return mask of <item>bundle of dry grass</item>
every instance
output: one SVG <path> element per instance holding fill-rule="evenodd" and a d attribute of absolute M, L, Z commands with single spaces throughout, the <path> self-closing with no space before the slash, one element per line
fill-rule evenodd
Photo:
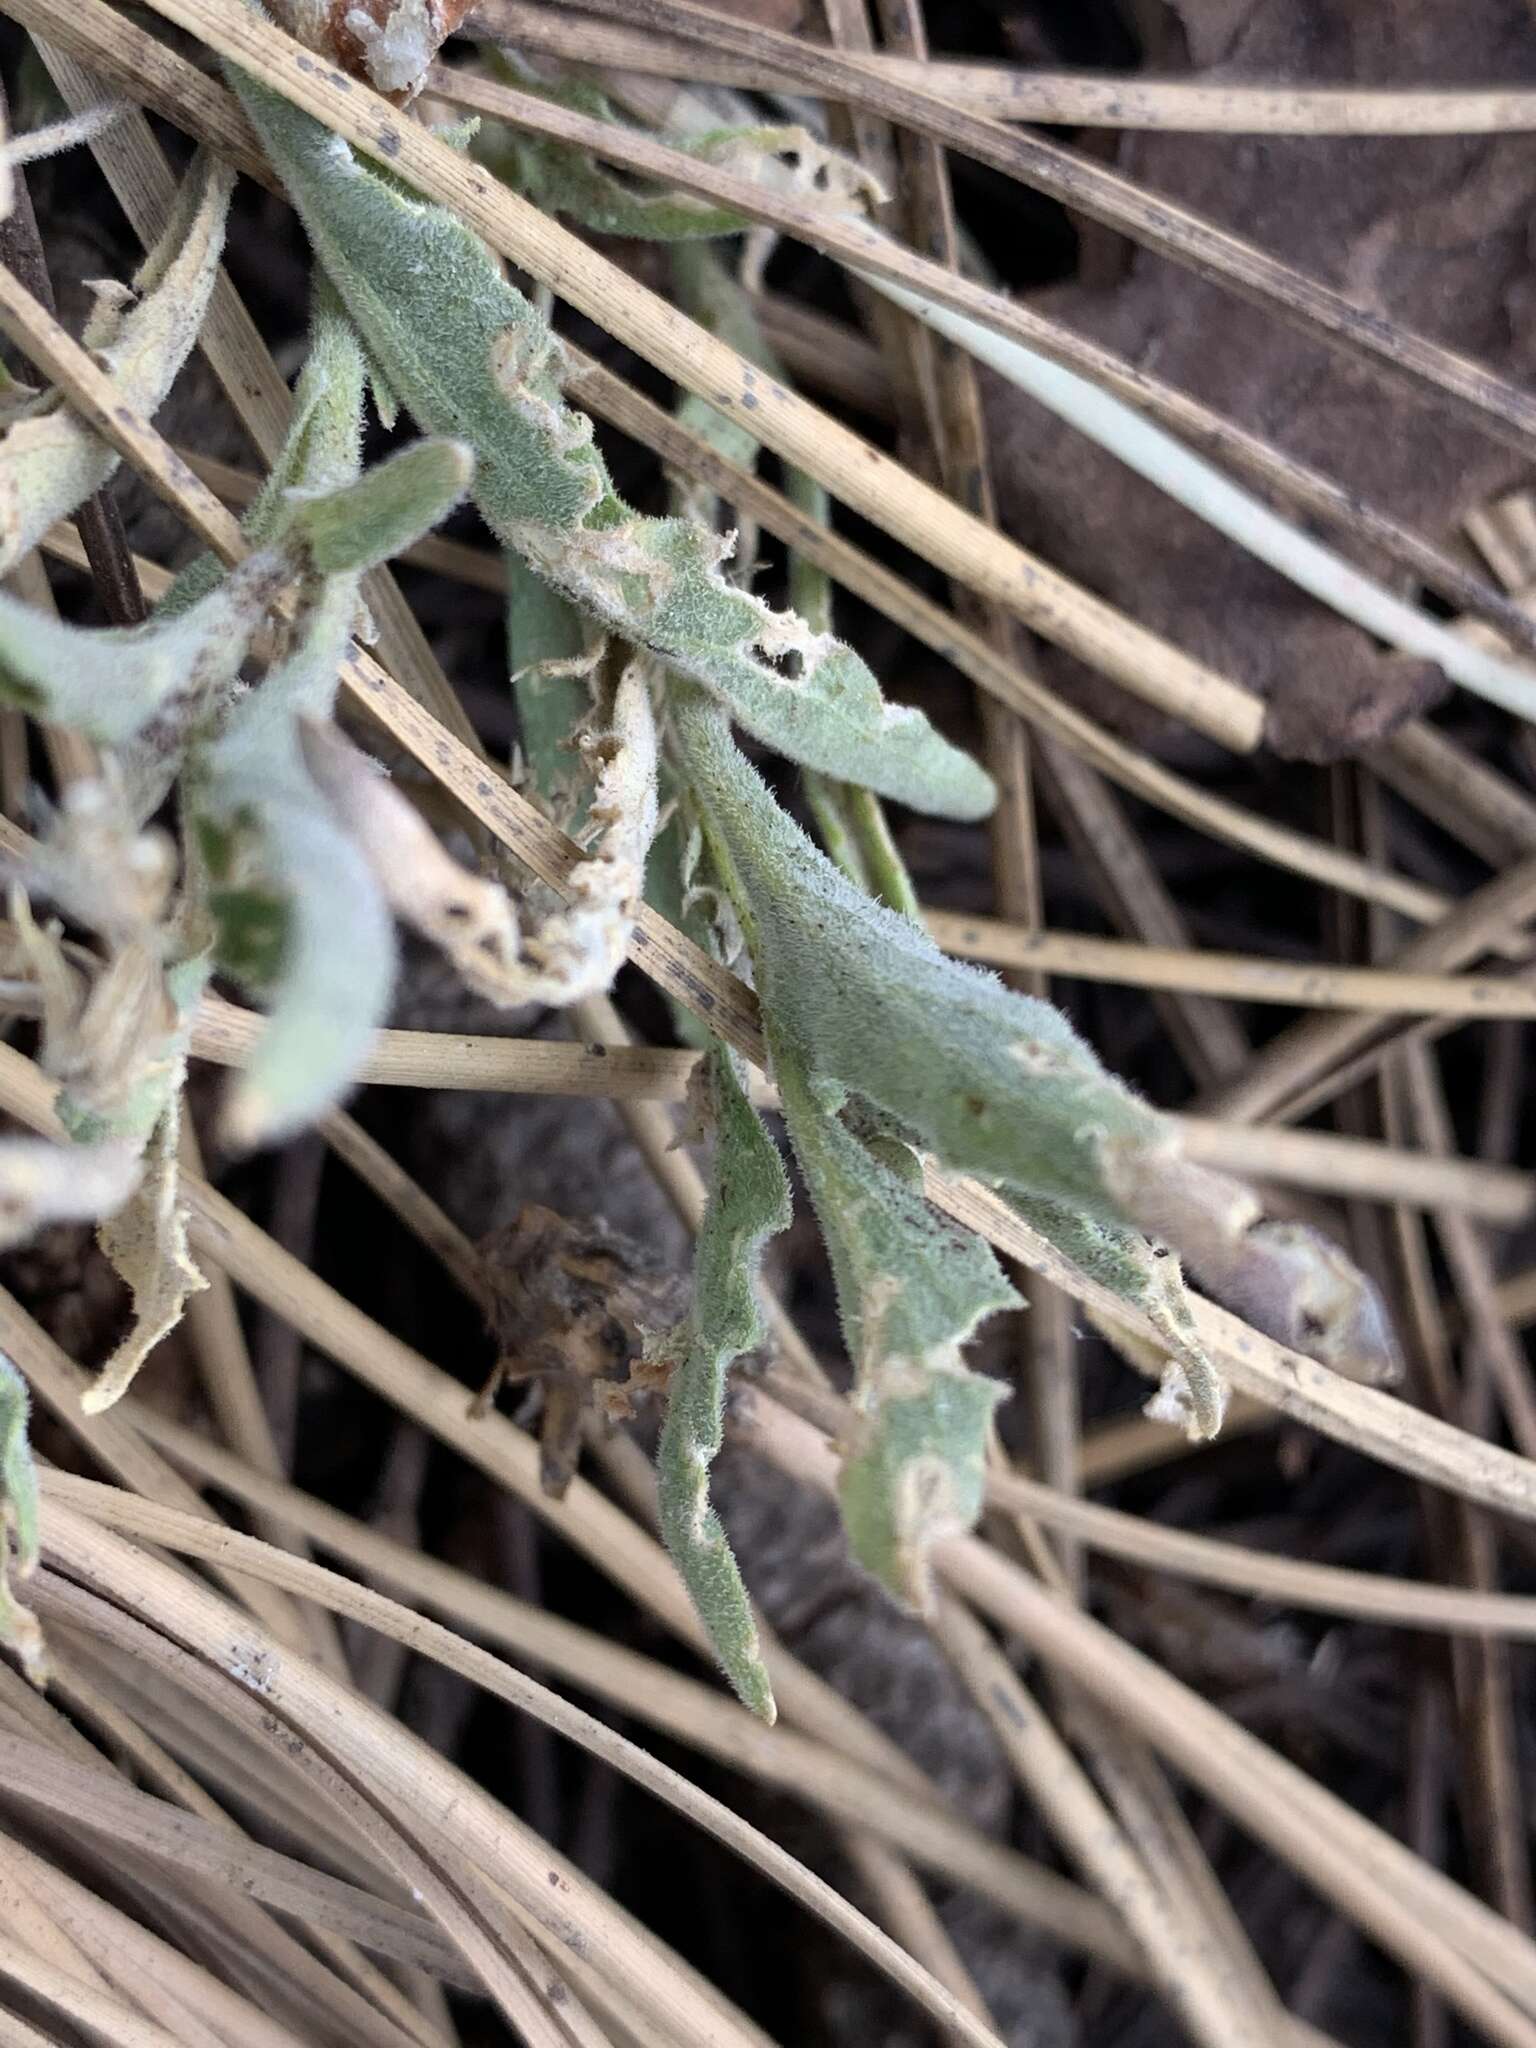
<path fill-rule="evenodd" d="M 1536 36 L 1498 0 L 1473 8 L 1487 83 L 1379 75 L 1375 45 L 1179 1 L 1147 54 L 1187 77 L 1074 73 L 962 47 L 934 59 L 919 0 L 720 12 L 687 0 L 252 10 L 233 0 L 0 0 L 17 63 L 0 240 L 0 326 L 17 354 L 0 428 L 0 841 L 8 874 L 0 1092 L 0 1492 L 0 2039 L 246 2048 L 762 2048 L 774 2039 L 1275 2047 L 1463 2038 L 1536 2048 L 1536 1927 L 1526 1810 L 1536 1393 L 1520 1338 L 1536 1289 L 1511 1256 L 1534 1209 L 1520 1142 L 1536 877 L 1536 535 L 1527 494 L 1536 423 L 1517 332 Z M 112 195 L 145 253 L 133 290 L 102 285 L 83 324 L 54 303 L 49 256 Z M 1015 294 L 992 211 L 1082 228 L 1071 284 Z M 1415 151 L 1427 240 L 1389 202 L 1395 152 Z M 1399 50 L 1431 63 L 1445 31 L 1403 0 Z M 1352 423 L 1331 442 L 1286 379 Z M 1053 10 L 1006 25 L 1032 55 Z"/>

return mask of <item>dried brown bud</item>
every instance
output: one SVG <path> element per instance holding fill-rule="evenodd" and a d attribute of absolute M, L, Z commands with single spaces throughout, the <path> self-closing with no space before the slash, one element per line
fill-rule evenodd
<path fill-rule="evenodd" d="M 481 1246 L 491 1326 L 501 1351 L 496 1367 L 475 1401 L 473 1412 L 484 1412 L 502 1383 L 537 1383 L 542 1387 L 541 1478 L 545 1492 L 561 1498 L 574 1474 L 584 1416 L 591 1410 L 610 1416 L 630 1413 L 628 1387 L 642 1358 L 644 1325 L 663 1325 L 676 1310 L 674 1283 L 657 1272 L 641 1247 L 596 1220 L 572 1220 L 538 1204 L 527 1204 L 507 1227 L 490 1235 Z"/>
<path fill-rule="evenodd" d="M 440 45 L 458 29 L 468 11 L 468 0 L 274 0 L 273 12 L 290 33 L 348 73 L 362 79 L 402 106 L 418 95 Z"/>

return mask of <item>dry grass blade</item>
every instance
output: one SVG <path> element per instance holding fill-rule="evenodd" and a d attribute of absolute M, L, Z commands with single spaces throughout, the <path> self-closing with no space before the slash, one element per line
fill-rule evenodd
<path fill-rule="evenodd" d="M 111 1412 L 85 1417 L 79 1402 L 91 1379 L 43 1332 L 4 1288 L 0 1288 L 0 1345 L 53 1415 L 78 1439 L 91 1457 L 121 1483 L 145 1496 L 201 1514 L 209 1514 L 195 1494 L 130 1425 Z M 257 1582 L 247 1587 L 236 1581 L 231 1584 L 238 1597 L 248 1600 L 287 1645 L 308 1645 L 311 1639 L 300 1613 L 286 1599 Z"/>
<path fill-rule="evenodd" d="M 1032 930 L 1001 920 L 930 911 L 927 926 L 947 952 L 998 967 L 1036 967 L 1047 973 L 1144 988 L 1181 988 L 1243 1000 L 1313 1008 L 1464 1017 L 1536 1017 L 1536 991 L 1514 980 L 1467 975 L 1418 975 L 1385 969 L 1347 968 L 1187 949 L 1175 949 L 1045 930 Z"/>
<path fill-rule="evenodd" d="M 328 1113 L 319 1126 L 328 1144 L 439 1258 L 468 1298 L 484 1309 L 489 1299 L 483 1261 L 455 1225 L 394 1162 L 388 1153 L 347 1114 L 339 1110 Z"/>
<path fill-rule="evenodd" d="M 600 1097 L 622 1104 L 687 1101 L 700 1055 L 686 1050 L 607 1043 L 572 1045 L 555 1041 L 388 1029 L 379 1032 L 359 1071 L 359 1079 L 388 1085 Z M 1182 1119 L 1186 1153 L 1191 1157 L 1260 1179 L 1425 1206 L 1448 1205 L 1498 1223 L 1515 1224 L 1530 1214 L 1533 1190 L 1530 1176 L 1518 1170 L 1453 1158 L 1426 1158 L 1399 1148 L 1311 1131 L 1278 1131 L 1209 1119 Z M 254 1015 L 216 997 L 205 1000 L 193 1027 L 193 1054 L 224 1065 L 239 1065 L 248 1055 L 261 1027 Z M 339 1147 L 346 1156 L 364 1150 L 357 1133 L 344 1132 Z M 420 1234 L 431 1244 L 441 1234 L 428 1219 Z M 765 1104 L 776 1099 L 765 1084 L 753 1092 Z M 456 1253 L 447 1258 L 452 1270 L 463 1263 Z"/>
<path fill-rule="evenodd" d="M 1518 783 L 1462 748 L 1440 728 L 1421 721 L 1409 723 L 1369 755 L 1372 771 L 1495 869 L 1536 850 L 1536 806 Z"/>
<path fill-rule="evenodd" d="M 362 1962 L 349 1945 L 314 1928 L 310 1938 L 333 1965 L 330 1969 L 235 1890 L 212 1900 L 204 1892 L 196 1920 L 221 1953 L 238 1953 L 240 1981 L 259 1980 L 266 1988 L 264 2006 L 302 2030 L 318 2015 L 335 2039 L 362 2048 L 403 2048 L 404 2043 L 440 2048 L 393 1986 Z M 88 1680 L 72 1655 L 61 1658 L 53 1690 L 58 1700 L 109 1744 L 114 1755 L 179 1805 L 240 1841 L 240 1830 L 195 1780 L 125 1710 Z M 0 1694 L 6 1695 L 9 1723 L 18 1734 L 38 1734 L 98 1775 L 113 1773 L 113 1766 L 53 1707 L 46 1704 L 28 1687 L 6 1687 L 7 1672 L 0 1666 Z M 346 1845 L 314 1834 L 312 1807 L 291 1838 L 311 1843 L 321 1860 L 346 1863 Z M 163 1693 L 149 1702 L 145 1715 L 165 1731 L 167 1701 Z M 270 1786 L 258 1789 L 255 1808 L 268 1811 L 274 1804 Z M 184 1895 L 177 1908 L 184 1922 L 190 1909 Z M 220 1775 L 216 1759 L 208 1775 L 217 1784 Z"/>
<path fill-rule="evenodd" d="M 984 1872 L 981 1860 L 958 1850 L 959 1829 L 948 1829 L 956 1847 L 946 1852 L 928 1822 L 943 1811 L 920 1777 L 902 1785 L 907 1812 L 892 1813 L 891 1777 L 789 1730 L 782 1720 L 772 1731 L 753 1723 L 714 1689 L 393 1542 L 291 1487 L 279 1486 L 174 1425 L 155 1420 L 150 1425 L 168 1449 L 202 1477 L 243 1500 L 282 1501 L 315 1543 L 413 1601 L 434 1609 L 474 1637 L 496 1644 L 728 1765 L 850 1821 L 867 1820 L 925 1865 L 961 1881 L 977 1882 Z M 1132 1957 L 1110 1918 L 1069 1886 L 1050 1880 L 1036 1887 L 1028 1917 L 1061 1940 L 1124 1969 Z M 987 1895 L 1020 1909 L 1026 1892 L 992 1880 Z"/>
<path fill-rule="evenodd" d="M 998 1507 L 1069 1534 L 1087 1546 L 1147 1568 L 1162 1569 L 1252 1597 L 1404 1627 L 1502 1635 L 1521 1640 L 1536 1631 L 1536 1599 L 1473 1590 L 1310 1563 L 1172 1527 L 1070 1494 L 999 1464 L 988 1473 L 987 1498 Z M 805 1387 L 781 1370 L 771 1373 L 773 1397 L 836 1440 L 848 1425 L 846 1406 L 837 1398 Z M 184 1431 L 169 1435 L 166 1424 L 150 1422 L 145 1425 L 171 1451 L 185 1446 L 200 1475 L 216 1469 L 186 1441 Z"/>
<path fill-rule="evenodd" d="M 1518 605 L 1445 551 L 1338 482 L 1086 336 L 899 243 L 871 223 L 791 194 L 786 195 L 624 126 L 619 126 L 464 69 L 437 66 L 430 87 L 440 99 L 492 115 L 523 131 L 555 138 L 681 190 L 690 190 L 837 258 L 855 272 L 885 278 L 1086 376 L 1216 459 L 1253 475 L 1285 498 L 1414 572 L 1449 603 L 1493 625 L 1518 647 L 1536 651 L 1536 624 Z M 909 236 L 920 248 L 933 244 L 930 233 Z"/>
<path fill-rule="evenodd" d="M 275 1475 L 282 1467 L 262 1399 L 232 1288 L 224 1275 L 217 1273 L 205 1277 L 209 1284 L 187 1303 L 186 1324 L 212 1414 L 226 1442 Z M 330 1619 L 317 1610 L 301 1610 L 314 1652 L 335 1675 L 346 1677 L 346 1658 Z M 189 1170 L 201 1172 L 204 1166 L 191 1122 L 182 1125 L 180 1153 Z M 262 1529 L 271 1541 L 281 1544 L 292 1541 L 292 1532 L 272 1524 Z"/>
<path fill-rule="evenodd" d="M 1048 638 L 1056 639 L 1125 685 L 1230 746 L 1247 750 L 1258 742 L 1261 708 L 1248 692 L 1157 640 L 1028 556 L 825 414 L 769 379 L 761 385 L 736 353 L 418 125 L 398 120 L 389 106 L 354 83 L 340 88 L 290 37 L 218 0 L 161 10 L 417 187 L 448 206 L 498 250 L 720 409 L 750 410 L 754 436 L 979 593 L 996 599 Z M 52 34 L 51 3 L 34 13 L 28 0 L 29 24 Z"/>
<path fill-rule="evenodd" d="M 269 1500 L 302 1521 L 312 1539 L 473 1630 L 563 1673 L 568 1679 L 618 1703 L 641 1702 L 647 1718 L 688 1740 L 703 1734 L 696 1716 L 667 1719 L 668 1695 L 687 1691 L 688 1683 L 653 1668 L 647 1677 L 639 1660 L 442 1567 L 384 1542 L 345 1518 L 286 1489 L 275 1490 L 187 1434 L 159 1424 L 161 1439 L 187 1457 L 202 1475 L 250 1500 Z M 1055 1520 L 1097 1543 L 1118 1523 L 1141 1534 L 1114 1538 L 1114 1546 L 1144 1562 L 1187 1568 L 1190 1552 L 1209 1558 L 1224 1550 L 1232 1565 L 1218 1574 L 1219 1582 L 1278 1598 L 1309 1597 L 1327 1581 L 1322 1597 L 1332 1606 L 1336 1585 L 1365 1575 L 1330 1573 L 1246 1554 L 1252 1581 L 1243 1584 L 1244 1554 L 1187 1538 L 1011 1482 L 995 1481 L 1000 1498 L 1037 1512 L 1049 1507 Z M 1493 1620 L 1494 1600 L 1405 1585 L 1355 1607 L 1347 1594 L 1339 1606 L 1385 1619 L 1389 1606 L 1402 1621 L 1438 1625 L 1455 1616 L 1455 1626 L 1485 1626 Z M 722 1704 L 721 1713 L 734 1722 L 741 1741 L 764 1748 L 779 1738 L 754 1731 Z M 1502 1610 L 1510 1615 L 1520 1603 L 1502 1602 Z"/>
<path fill-rule="evenodd" d="M 211 1657 L 181 1643 L 142 1618 L 131 1618 L 107 1597 L 49 1572 L 41 1588 L 50 1614 L 159 1670 L 167 1687 L 179 1687 L 212 1709 L 220 1723 L 245 1732 L 262 1752 L 283 1757 L 316 1803 L 331 1809 L 366 1849 L 418 1896 L 468 1962 L 483 1988 L 532 2048 L 602 2048 L 556 1966 L 553 1977 L 535 1962 L 522 1916 L 536 1899 L 557 1943 L 568 1944 L 585 1911 L 602 1919 L 598 1896 L 578 1884 L 567 1887 L 577 1895 L 566 1915 L 549 1907 L 548 1892 L 534 1893 L 526 1875 L 507 1892 L 490 1880 L 475 1859 L 458 1855 L 435 1807 L 419 1784 L 391 1798 L 371 1771 L 357 1769 L 356 1748 L 403 1735 L 392 1722 L 376 1730 L 366 1717 L 374 1711 L 343 1687 L 336 1686 L 327 1734 L 340 1751 L 340 1770 L 330 1745 L 309 1740 L 274 1707 L 284 1679 L 301 1692 L 306 1668 L 298 1658 L 284 1656 L 259 1631 L 245 1636 L 230 1609 L 214 1602 L 226 1625 Z M 496 1833 L 502 1871 L 545 1860 L 503 1812 Z M 202 1602 L 193 1582 L 169 1571 L 170 1609 L 196 1612 Z M 734 2030 L 712 2033 L 699 2024 L 698 2000 L 679 2002 L 694 2022 L 684 2038 L 741 2045 Z M 663 1995 L 669 1972 L 654 1955 L 648 1980 L 653 1996 Z M 483 1799 L 482 1830 L 499 1811 Z"/>
<path fill-rule="evenodd" d="M 1159 199 L 1094 161 L 951 108 L 933 93 L 886 80 L 866 60 L 811 46 L 773 30 L 746 24 L 689 0 L 583 0 L 582 11 L 633 22 L 698 43 L 782 64 L 802 85 L 817 84 L 945 144 L 1164 254 L 1348 348 L 1351 352 L 1457 404 L 1486 431 L 1527 452 L 1536 433 L 1536 399 L 1479 365 L 1389 320 L 1189 211 Z"/>
<path fill-rule="evenodd" d="M 196 1874 L 218 1885 L 231 1886 L 296 1918 L 343 1933 L 378 1954 L 430 1970 L 461 1985 L 469 1981 L 455 1949 L 426 1920 L 255 1843 L 234 1840 L 221 1828 L 60 1758 L 42 1744 L 0 1735 L 7 1773 L 5 1797 L 20 1806 L 72 1819 L 89 1833 L 117 1838 L 136 1855 Z"/>
<path fill-rule="evenodd" d="M 938 1568 L 953 1589 L 1097 1699 L 1320 1887 L 1413 1971 L 1422 1971 L 1481 2030 L 1507 2048 L 1528 2048 L 1536 2029 L 1526 2013 L 1536 1984 L 1536 1945 L 1183 1685 L 983 1542 L 967 1539 L 944 1547 Z M 826 1488 L 834 1483 L 835 1462 L 825 1440 L 768 1402 L 756 1403 L 743 1423 L 753 1443 L 805 1480 Z"/>
<path fill-rule="evenodd" d="M 290 1560 L 255 1540 L 227 1533 L 218 1540 L 255 1558 L 261 1552 L 263 1568 L 282 1580 L 298 1574 L 316 1594 L 323 1586 L 328 1602 L 472 1673 L 477 1682 L 541 1716 L 704 1824 L 771 1874 L 860 1948 L 957 2037 L 986 2048 L 997 2039 L 831 1889 L 720 1806 L 621 1737 L 437 1625 L 410 1615 L 389 1601 L 302 1560 Z M 108 1520 L 156 1539 L 199 1552 L 202 1544 L 190 1518 L 143 1518 L 108 1491 L 92 1490 L 91 1505 Z M 57 1544 L 74 1569 L 82 1569 L 82 1553 L 94 1554 L 97 1544 L 67 1512 L 55 1518 L 49 1545 Z M 125 1564 L 143 1554 L 117 1547 L 107 1558 Z M 62 1480 L 53 1492 L 62 1501 L 81 1494 Z M 253 1689 L 271 1698 L 276 1684 L 256 1682 Z M 67 1536 L 73 1525 L 76 1540 L 59 1542 L 59 1523 Z M 569 1939 L 555 1924 L 548 1928 L 559 1939 Z"/>
<path fill-rule="evenodd" d="M 1083 718 L 899 578 L 824 529 L 809 526 L 778 493 L 716 455 L 665 413 L 606 371 L 588 364 L 574 389 L 583 404 L 643 439 L 669 462 L 702 480 L 960 668 L 962 672 L 1125 787 L 1192 824 L 1304 876 L 1392 908 L 1419 922 L 1433 921 L 1448 907 L 1439 893 L 1248 811 L 1199 788 Z M 164 46 L 112 13 L 100 0 L 85 0 L 65 18 L 47 17 L 42 26 L 92 64 L 131 85 L 163 113 L 219 148 L 261 179 L 267 175 L 233 99 Z M 560 840 L 543 821 L 512 804 L 502 811 L 501 835 L 547 880 L 575 856 L 556 852 Z M 14 0 L 10 11 L 29 26 L 37 26 L 36 0 Z M 392 728 L 404 745 L 424 744 L 419 730 Z"/>
<path fill-rule="evenodd" d="M 98 1988 L 16 1940 L 0 1932 L 0 1977 L 14 1984 L 57 2015 L 60 2020 L 118 2048 L 187 2048 L 183 2038 L 150 2020 L 132 2006 Z"/>
<path fill-rule="evenodd" d="M 911 85 L 977 115 L 1049 125 L 1186 130 L 1204 133 L 1354 135 L 1476 134 L 1536 128 L 1536 93 L 1501 86 L 1372 89 L 1231 81 L 1216 85 L 1184 80 L 1150 80 L 1140 75 L 1100 75 L 875 52 L 868 61 L 877 74 Z M 467 23 L 471 31 L 585 63 L 671 78 L 682 76 L 763 90 L 805 87 L 792 71 L 671 36 L 588 21 L 558 8 L 533 5 L 529 0 L 480 0 Z"/>
<path fill-rule="evenodd" d="M 1321 1076 L 1338 1067 L 1372 1038 L 1380 1026 L 1373 1015 L 1306 1018 L 1269 1042 L 1243 1076 L 1208 1093 L 1201 1107 L 1210 1112 L 1241 1121 L 1302 1114 L 1303 1091 Z M 1528 856 L 1478 889 L 1451 913 L 1404 944 L 1393 956 L 1393 967 L 1414 972 L 1459 969 L 1478 957 L 1515 924 L 1527 920 L 1536 904 L 1536 856 Z"/>
<path fill-rule="evenodd" d="M 1411 1407 L 1398 1398 L 1348 1380 L 1265 1337 L 1198 1295 L 1194 1300 L 1195 1328 L 1218 1368 L 1234 1388 L 1405 1473 L 1525 1521 L 1536 1520 L 1536 1464 Z M 1150 1323 L 1133 1316 L 1113 1295 L 1072 1268 L 995 1195 L 976 1184 L 947 1179 L 930 1171 L 925 1181 L 931 1201 L 1114 1323 L 1123 1323 L 1157 1351 L 1160 1342 Z"/>
<path fill-rule="evenodd" d="M 1284 2020 L 1272 1995 L 1266 2004 L 1241 1998 L 1212 1955 L 1191 1940 L 1174 1903 L 1136 1853 L 1070 1749 L 981 1625 L 958 1603 L 942 1597 L 933 1619 L 934 1633 L 983 1706 L 1021 1784 L 1041 1810 L 1065 1850 L 1115 1906 L 1139 1941 L 1155 1984 L 1193 2042 L 1212 2048 L 1277 2048 L 1284 2035 Z"/>

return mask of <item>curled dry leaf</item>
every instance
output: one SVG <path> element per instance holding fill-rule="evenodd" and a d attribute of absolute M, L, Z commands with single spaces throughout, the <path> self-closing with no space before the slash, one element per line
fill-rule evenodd
<path fill-rule="evenodd" d="M 208 954 L 187 951 L 182 909 L 172 909 L 165 849 L 137 827 L 110 774 L 91 798 L 63 806 L 39 855 L 39 866 L 65 891 L 83 921 L 96 923 L 108 945 L 104 959 L 78 946 L 66 952 L 56 929 L 39 929 L 20 884 L 11 886 L 11 909 L 20 949 L 38 985 L 42 1007 L 41 1066 L 61 1084 L 55 1108 L 74 1146 L 9 1140 L 0 1167 L 10 1241 L 19 1241 L 50 1220 L 98 1218 L 101 1248 L 133 1294 L 130 1329 L 81 1403 L 88 1414 L 119 1399 L 152 1346 L 178 1322 L 187 1294 L 206 1284 L 190 1258 L 177 1180 L 177 1134 L 192 1016 L 208 977 Z"/>
<path fill-rule="evenodd" d="M 470 873 L 445 849 L 412 803 L 374 760 L 355 747 L 334 725 L 307 718 L 299 723 L 299 739 L 306 767 L 336 817 L 362 853 L 397 916 L 438 946 L 472 986 L 495 982 L 517 962 L 518 936 L 515 912 L 505 890 L 493 880 Z"/>
<path fill-rule="evenodd" d="M 595 841 L 567 880 L 568 905 L 553 910 L 532 931 L 521 931 L 515 906 L 500 882 L 471 874 L 452 858 L 405 796 L 333 727 L 306 720 L 301 734 L 309 771 L 377 873 L 396 915 L 441 949 L 470 988 L 505 1007 L 528 1003 L 567 1004 L 608 988 L 625 956 L 642 895 L 646 856 L 656 824 L 656 737 L 644 665 L 631 662 L 615 693 L 611 731 L 582 740 L 583 753 L 599 767 L 587 821 Z"/>
<path fill-rule="evenodd" d="M 11 911 L 21 951 L 38 986 L 42 1009 L 41 1066 L 60 1085 L 59 1114 L 77 1141 L 89 1143 L 111 1138 L 143 1143 L 159 1113 L 165 1093 L 185 1056 L 184 1030 L 163 964 L 160 935 L 148 927 L 115 945 L 105 960 L 83 948 L 64 949 L 56 927 L 38 928 L 22 888 L 12 885 Z"/>
<path fill-rule="evenodd" d="M 199 154 L 183 182 L 166 231 L 137 274 L 132 293 L 119 286 L 98 288 L 98 304 L 82 338 L 107 368 L 124 405 L 148 417 L 158 409 L 197 338 L 217 273 L 234 173 L 209 155 Z M 120 457 L 51 389 L 28 399 L 11 417 L 0 440 L 0 575 L 10 571 L 56 520 L 65 518 L 115 474 Z"/>
<path fill-rule="evenodd" d="M 1226 1176 L 1168 1153 L 1122 1152 L 1111 1146 L 1106 1153 L 1107 1174 L 1125 1211 L 1155 1238 L 1179 1244 L 1193 1272 L 1216 1297 L 1272 1338 L 1355 1379 L 1380 1384 L 1399 1379 L 1402 1367 L 1390 1319 L 1375 1285 L 1324 1234 L 1305 1224 L 1266 1217 L 1254 1191 Z"/>
<path fill-rule="evenodd" d="M 209 976 L 209 955 L 202 951 L 165 968 L 158 960 L 142 982 L 156 1008 L 156 1026 L 140 1040 L 132 1088 L 120 1094 L 110 1111 L 86 1105 L 77 1093 L 78 1080 L 61 1093 L 57 1106 L 65 1125 L 98 1145 L 114 1138 L 131 1146 L 143 1171 L 129 1200 L 107 1213 L 97 1232 L 101 1249 L 132 1292 L 132 1317 L 128 1331 L 81 1402 L 86 1413 L 100 1412 L 122 1396 L 153 1346 L 178 1323 L 186 1297 L 207 1284 L 189 1256 L 185 1211 L 179 1199 L 178 1159 L 181 1101 L 193 1015 Z M 108 971 L 109 977 L 129 954 L 118 954 Z"/>
<path fill-rule="evenodd" d="M 126 1392 L 151 1349 L 180 1322 L 186 1299 L 209 1284 L 192 1259 L 187 1234 L 187 1212 L 179 1197 L 178 1152 L 181 1098 L 179 1085 L 172 1091 L 146 1150 L 143 1178 L 131 1198 L 98 1227 L 100 1247 L 131 1290 L 132 1318 L 129 1331 L 81 1397 L 82 1410 L 89 1415 L 105 1411 Z"/>
<path fill-rule="evenodd" d="M 37 1477 L 28 1437 L 29 1395 L 25 1380 L 9 1359 L 0 1353 L 0 1640 L 16 1654 L 28 1679 L 41 1688 L 50 1676 L 46 1650 L 37 1617 L 15 1598 L 11 1577 L 25 1580 L 36 1567 L 40 1554 L 38 1519 L 39 1496 Z"/>

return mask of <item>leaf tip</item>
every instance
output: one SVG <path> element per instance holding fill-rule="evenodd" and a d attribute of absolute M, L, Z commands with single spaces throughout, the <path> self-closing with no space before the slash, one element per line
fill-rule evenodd
<path fill-rule="evenodd" d="M 852 1553 L 902 1605 L 923 1614 L 932 1608 L 932 1555 L 936 1546 L 973 1528 L 983 1502 L 986 1442 L 995 1408 L 1007 1391 L 1000 1384 L 956 1365 L 932 1362 L 928 1379 L 909 1395 L 883 1395 L 875 1411 L 860 1419 L 857 1440 L 846 1447 L 837 1491 Z"/>

